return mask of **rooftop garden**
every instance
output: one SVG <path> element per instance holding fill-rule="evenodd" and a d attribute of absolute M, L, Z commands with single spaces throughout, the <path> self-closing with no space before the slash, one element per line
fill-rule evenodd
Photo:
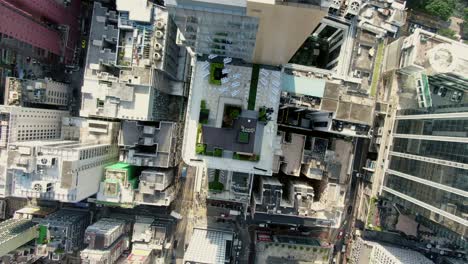
<path fill-rule="evenodd" d="M 230 105 L 225 105 L 223 116 L 223 120 L 222 125 L 223 128 L 231 128 L 233 125 L 234 120 L 238 118 L 242 110 L 240 106 Z"/>
<path fill-rule="evenodd" d="M 246 161 L 250 161 L 255 162 L 259 161 L 260 157 L 260 156 L 255 154 L 249 155 L 242 154 L 235 152 L 234 151 L 233 158 L 233 159 Z"/>
<path fill-rule="evenodd" d="M 219 181 L 219 176 L 220 172 L 219 170 L 215 170 L 214 179 L 213 181 L 209 182 L 209 189 L 215 191 L 223 191 L 224 189 L 224 185 L 220 182 Z"/>
<path fill-rule="evenodd" d="M 259 78 L 260 67 L 258 64 L 254 64 L 252 68 L 252 72 L 251 79 L 249 94 L 248 103 L 248 110 L 255 110 L 255 106 L 257 91 L 258 82 Z"/>
<path fill-rule="evenodd" d="M 206 144 L 200 143 L 201 142 L 202 126 L 203 125 L 199 124 L 197 130 L 197 143 L 195 149 L 196 154 L 201 155 L 211 156 L 218 157 L 222 157 L 223 155 L 223 149 L 221 148 L 214 148 L 212 151 L 208 149 Z"/>
<path fill-rule="evenodd" d="M 259 121 L 262 122 L 266 123 L 271 120 L 270 114 L 273 113 L 273 108 L 267 108 L 264 106 L 259 109 L 258 118 Z"/>
<path fill-rule="evenodd" d="M 369 210 L 368 215 L 367 224 L 367 228 L 368 228 L 375 231 L 382 231 L 380 224 L 379 214 L 377 205 L 378 201 L 376 197 L 372 197 L 370 200 Z"/>
<path fill-rule="evenodd" d="M 247 144 L 249 141 L 250 135 L 251 134 L 246 132 L 240 131 L 238 135 L 238 142 Z"/>
<path fill-rule="evenodd" d="M 376 95 L 380 73 L 382 63 L 384 55 L 384 43 L 380 42 L 378 46 L 377 53 L 374 64 L 374 67 L 372 75 L 371 88 L 370 93 L 373 97 Z"/>
<path fill-rule="evenodd" d="M 220 85 L 222 84 L 221 81 L 222 78 L 227 77 L 223 73 L 222 71 L 224 67 L 224 64 L 222 63 L 214 63 L 214 62 L 210 64 L 210 76 L 209 83 L 215 85 Z"/>
<path fill-rule="evenodd" d="M 205 155 L 206 153 L 206 144 L 198 143 L 196 145 L 196 154 L 198 154 Z"/>
<path fill-rule="evenodd" d="M 206 108 L 206 101 L 204 100 L 202 100 L 201 103 L 199 119 L 199 123 L 202 124 L 206 124 L 208 123 L 209 113 L 210 113 L 209 109 Z"/>

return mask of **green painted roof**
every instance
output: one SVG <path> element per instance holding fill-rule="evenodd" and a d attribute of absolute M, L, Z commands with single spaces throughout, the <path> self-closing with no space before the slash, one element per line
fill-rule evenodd
<path fill-rule="evenodd" d="M 421 76 L 423 84 L 423 91 L 426 103 L 427 104 L 426 107 L 432 107 L 432 101 L 431 92 L 430 90 L 428 78 L 426 74 L 422 73 Z"/>
<path fill-rule="evenodd" d="M 127 163 L 119 162 L 108 166 L 105 168 L 106 170 L 109 169 L 115 169 L 126 170 L 131 169 L 129 168 L 133 165 Z"/>
<path fill-rule="evenodd" d="M 325 86 L 326 82 L 325 80 L 309 78 L 305 77 L 299 77 L 292 75 L 287 74 L 283 74 L 281 80 L 282 90 L 291 93 L 312 96 L 322 98 L 324 94 Z"/>

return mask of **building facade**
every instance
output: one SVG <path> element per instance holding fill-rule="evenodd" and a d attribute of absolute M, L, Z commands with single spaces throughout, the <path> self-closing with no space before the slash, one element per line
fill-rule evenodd
<path fill-rule="evenodd" d="M 170 13 L 181 32 L 183 36 L 182 43 L 189 47 L 195 52 L 201 54 L 215 54 L 228 57 L 243 59 L 250 62 L 273 65 L 277 65 L 287 63 L 327 13 L 329 3 L 325 1 L 306 1 L 300 4 L 290 1 L 259 1 L 253 0 L 225 1 L 170 0 L 166 4 Z M 307 24 L 302 21 L 309 21 Z"/>
<path fill-rule="evenodd" d="M 90 44 L 88 48 L 83 86 L 81 91 L 82 95 L 80 115 L 87 117 L 101 117 L 117 119 L 144 120 L 179 120 L 182 107 L 185 86 L 182 81 L 185 70 L 184 66 L 186 54 L 175 44 L 175 36 L 176 29 L 165 10 L 147 1 L 139 1 L 139 5 L 128 5 L 128 1 L 117 1 L 117 10 L 110 10 L 98 3 L 94 4 L 90 33 Z"/>
<path fill-rule="evenodd" d="M 381 194 L 414 215 L 419 223 L 430 228 L 436 236 L 445 238 L 460 246 L 467 247 L 466 241 L 468 222 L 466 218 L 468 211 L 466 204 L 468 197 L 468 143 L 467 139 L 468 110 L 467 101 L 468 83 L 466 79 L 468 72 L 465 53 L 468 52 L 468 46 L 464 44 L 417 28 L 412 35 L 393 43 L 391 49 L 401 48 L 401 56 L 399 60 L 389 59 L 387 68 L 399 70 L 398 81 L 399 89 L 411 90 L 417 100 L 410 100 L 400 97 L 400 108 L 389 121 L 393 122 L 389 131 L 391 146 L 388 148 L 382 175 L 379 168 L 378 177 L 384 176 L 383 184 L 379 185 Z"/>
<path fill-rule="evenodd" d="M 433 262 L 418 252 L 407 249 L 404 249 L 392 246 L 384 245 L 377 242 L 370 241 L 359 238 L 353 243 L 353 247 L 350 259 L 351 263 L 356 264 L 364 263 L 377 264 L 433 264 Z"/>
<path fill-rule="evenodd" d="M 80 35 L 79 27 L 80 1 L 76 0 L 70 1 L 62 1 L 46 0 L 39 3 L 23 0 L 18 1 L 6 0 L 0 6 L 0 12 L 2 20 L 0 28 L 0 33 L 7 35 L 17 40 L 28 44 L 32 48 L 38 49 L 42 55 L 51 54 L 60 58 L 62 62 L 69 64 L 73 62 L 75 50 L 78 43 L 78 38 Z M 51 26 L 49 26 L 43 21 L 48 21 Z"/>
<path fill-rule="evenodd" d="M 179 124 L 174 122 L 166 122 L 144 123 L 136 121 L 123 121 L 119 138 L 119 145 L 122 146 L 121 156 L 121 160 L 130 164 L 138 166 L 142 166 L 168 168 L 176 166 L 180 160 L 180 148 L 181 134 Z"/>
<path fill-rule="evenodd" d="M 32 120 L 20 125 L 14 123 L 16 127 L 21 128 L 26 127 L 28 131 L 24 132 L 20 131 L 13 133 L 11 128 L 9 134 L 19 133 L 16 137 L 9 137 L 10 141 L 6 142 L 3 152 L 4 165 L 2 171 L 4 175 L 2 179 L 4 183 L 3 192 L 5 196 L 40 198 L 50 200 L 56 200 L 64 202 L 78 202 L 96 193 L 100 178 L 95 175 L 102 175 L 104 167 L 108 164 L 116 161 L 118 157 L 117 135 L 119 126 L 117 123 L 88 119 L 63 117 L 62 122 L 58 121 L 63 111 L 33 109 L 29 108 L 10 107 L 17 110 L 21 109 L 18 120 Z M 39 120 L 49 120 L 50 125 Z M 43 127 L 49 128 L 45 133 Z"/>
<path fill-rule="evenodd" d="M 385 196 L 407 208 L 412 212 L 439 224 L 454 232 L 450 238 L 457 240 L 463 240 L 467 235 L 468 222 L 466 216 L 468 212 L 465 202 L 468 198 L 468 142 L 466 142 L 468 118 L 467 108 L 461 105 L 435 107 L 428 109 L 412 109 L 402 110 L 397 114 L 393 134 L 392 148 L 389 154 L 389 162 L 386 170 L 385 183 L 382 189 Z"/>
<path fill-rule="evenodd" d="M 66 111 L 62 111 L 45 109 L 41 109 L 13 106 L 2 106 L 0 109 L 0 116 L 1 120 L 0 125 L 0 196 L 3 197 L 10 195 L 11 185 L 11 177 L 7 174 L 8 154 L 9 145 L 12 144 L 34 140 L 46 140 L 59 139 L 61 135 L 61 121 L 63 117 L 66 117 L 70 114 Z"/>
<path fill-rule="evenodd" d="M 46 78 L 42 80 L 33 80 L 19 79 L 12 77 L 7 77 L 5 85 L 5 98 L 4 105 L 28 107 L 47 107 L 53 109 L 61 109 L 66 110 L 70 103 L 71 89 L 67 84 L 51 80 L 53 79 Z"/>
<path fill-rule="evenodd" d="M 91 219 L 90 213 L 88 211 L 73 209 L 62 209 L 49 215 L 39 221 L 38 236 L 36 246 L 36 255 L 54 261 L 61 263 L 66 262 L 67 253 L 72 253 L 84 249 L 84 235 L 86 229 L 90 223 Z"/>
<path fill-rule="evenodd" d="M 243 58 L 248 59 L 252 57 L 255 45 L 256 34 L 258 26 L 258 19 L 246 16 L 246 1 L 237 1 L 220 3 L 215 1 L 194 1 L 179 0 L 175 1 L 168 1 L 166 4 L 184 38 L 182 43 L 198 53 L 203 54 L 220 54 L 228 57 Z"/>

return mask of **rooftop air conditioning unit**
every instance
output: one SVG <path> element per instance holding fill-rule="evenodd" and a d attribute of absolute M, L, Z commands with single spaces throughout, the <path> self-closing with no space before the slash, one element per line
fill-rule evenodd
<path fill-rule="evenodd" d="M 54 166 L 56 162 L 56 158 L 51 158 L 43 157 L 38 160 L 38 165 L 47 166 L 47 167 Z"/>
<path fill-rule="evenodd" d="M 161 30 L 162 29 L 164 28 L 165 24 L 163 21 L 157 21 L 156 24 L 156 28 Z"/>
<path fill-rule="evenodd" d="M 341 3 L 341 1 L 339 0 L 333 0 L 331 6 L 329 7 L 336 9 L 340 9 Z"/>
<path fill-rule="evenodd" d="M 155 33 L 156 38 L 162 38 L 164 35 L 165 34 L 161 31 L 159 30 L 158 29 Z"/>
<path fill-rule="evenodd" d="M 357 0 L 353 0 L 353 2 L 352 0 L 348 6 L 347 13 L 347 14 L 356 15 L 358 14 L 360 9 L 361 3 L 361 2 Z"/>
<path fill-rule="evenodd" d="M 155 58 L 153 59 L 157 61 L 161 60 L 162 56 L 159 54 L 161 53 L 155 52 L 153 58 Z"/>
<path fill-rule="evenodd" d="M 35 191 L 42 193 L 48 192 L 52 191 L 53 187 L 52 183 L 44 181 L 34 181 L 32 184 L 32 189 Z"/>
<path fill-rule="evenodd" d="M 163 46 L 159 43 L 156 42 L 154 45 L 154 49 L 157 51 L 163 50 L 162 49 Z"/>
<path fill-rule="evenodd" d="M 360 7 L 360 3 L 358 2 L 352 2 L 350 6 L 350 7 L 352 10 L 357 12 L 358 11 Z"/>

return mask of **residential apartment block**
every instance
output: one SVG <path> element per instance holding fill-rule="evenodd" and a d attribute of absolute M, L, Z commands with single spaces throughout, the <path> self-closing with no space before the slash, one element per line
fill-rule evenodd
<path fill-rule="evenodd" d="M 68 5 L 64 1 L 44 0 L 39 4 L 35 2 L 24 0 L 17 1 L 11 0 L 4 0 L 0 6 L 1 21 L 0 32 L 4 39 L 10 38 L 9 43 L 4 43 L 11 45 L 9 48 L 15 49 L 15 43 L 22 43 L 17 48 L 23 48 L 25 52 L 19 51 L 20 54 L 37 58 L 41 60 L 51 60 L 56 62 L 63 62 L 67 64 L 73 64 L 75 49 L 80 35 L 78 17 L 80 14 L 80 1 L 76 0 L 68 1 Z M 43 22 L 45 18 L 50 24 L 56 27 L 50 26 Z"/>
<path fill-rule="evenodd" d="M 12 77 L 7 77 L 5 87 L 4 105 L 13 106 L 32 107 L 36 108 L 47 107 L 51 109 L 59 109 L 66 110 L 69 106 L 70 102 L 71 90 L 67 84 L 54 81 L 49 78 L 34 80 L 19 79 Z"/>
<path fill-rule="evenodd" d="M 116 140 L 119 127 L 117 123 L 79 118 L 63 118 L 62 123 L 57 123 L 61 129 L 55 132 L 61 135 L 55 138 L 26 140 L 18 141 L 9 143 L 5 152 L 5 196 L 27 197 L 68 202 L 77 202 L 89 197 L 97 192 L 100 179 L 95 175 L 102 175 L 103 169 L 107 164 L 117 161 L 118 157 L 118 149 Z"/>
<path fill-rule="evenodd" d="M 177 122 L 149 122 L 127 121 L 122 121 L 121 131 L 119 137 L 119 144 L 121 147 L 121 160 L 130 164 L 138 166 L 143 166 L 165 168 L 175 167 L 180 161 L 181 135 L 180 126 Z"/>
<path fill-rule="evenodd" d="M 84 81 L 82 89 L 82 95 L 80 116 L 89 117 L 101 117 L 119 119 L 142 120 L 179 120 L 182 107 L 185 86 L 183 81 L 185 70 L 184 66 L 186 53 L 175 44 L 175 28 L 164 9 L 147 1 L 140 1 L 134 5 L 127 1 L 117 1 L 117 10 L 109 10 L 98 3 L 94 4 Z"/>
<path fill-rule="evenodd" d="M 44 258 L 50 261 L 57 262 L 65 262 L 68 254 L 84 249 L 84 237 L 85 231 L 91 221 L 91 216 L 89 212 L 76 209 L 63 209 L 48 215 L 44 218 L 39 220 L 39 226 L 36 250 L 36 255 Z"/>
<path fill-rule="evenodd" d="M 14 144 L 34 140 L 48 140 L 59 139 L 61 136 L 61 122 L 63 117 L 66 117 L 70 114 L 66 111 L 12 106 L 2 106 L 0 109 L 0 116 L 1 120 L 0 125 L 0 196 L 4 197 L 10 195 L 11 183 L 11 178 L 7 173 L 7 164 L 9 163 L 8 152 L 10 144 Z"/>
<path fill-rule="evenodd" d="M 166 3 L 170 13 L 181 32 L 183 36 L 182 43 L 200 54 L 215 54 L 230 57 L 243 59 L 250 62 L 272 65 L 278 65 L 287 63 L 328 13 L 329 1 L 303 1 L 299 3 L 292 1 L 255 1 L 257 0 L 223 2 L 217 1 L 171 0 Z M 307 24 L 302 21 L 309 21 Z"/>

